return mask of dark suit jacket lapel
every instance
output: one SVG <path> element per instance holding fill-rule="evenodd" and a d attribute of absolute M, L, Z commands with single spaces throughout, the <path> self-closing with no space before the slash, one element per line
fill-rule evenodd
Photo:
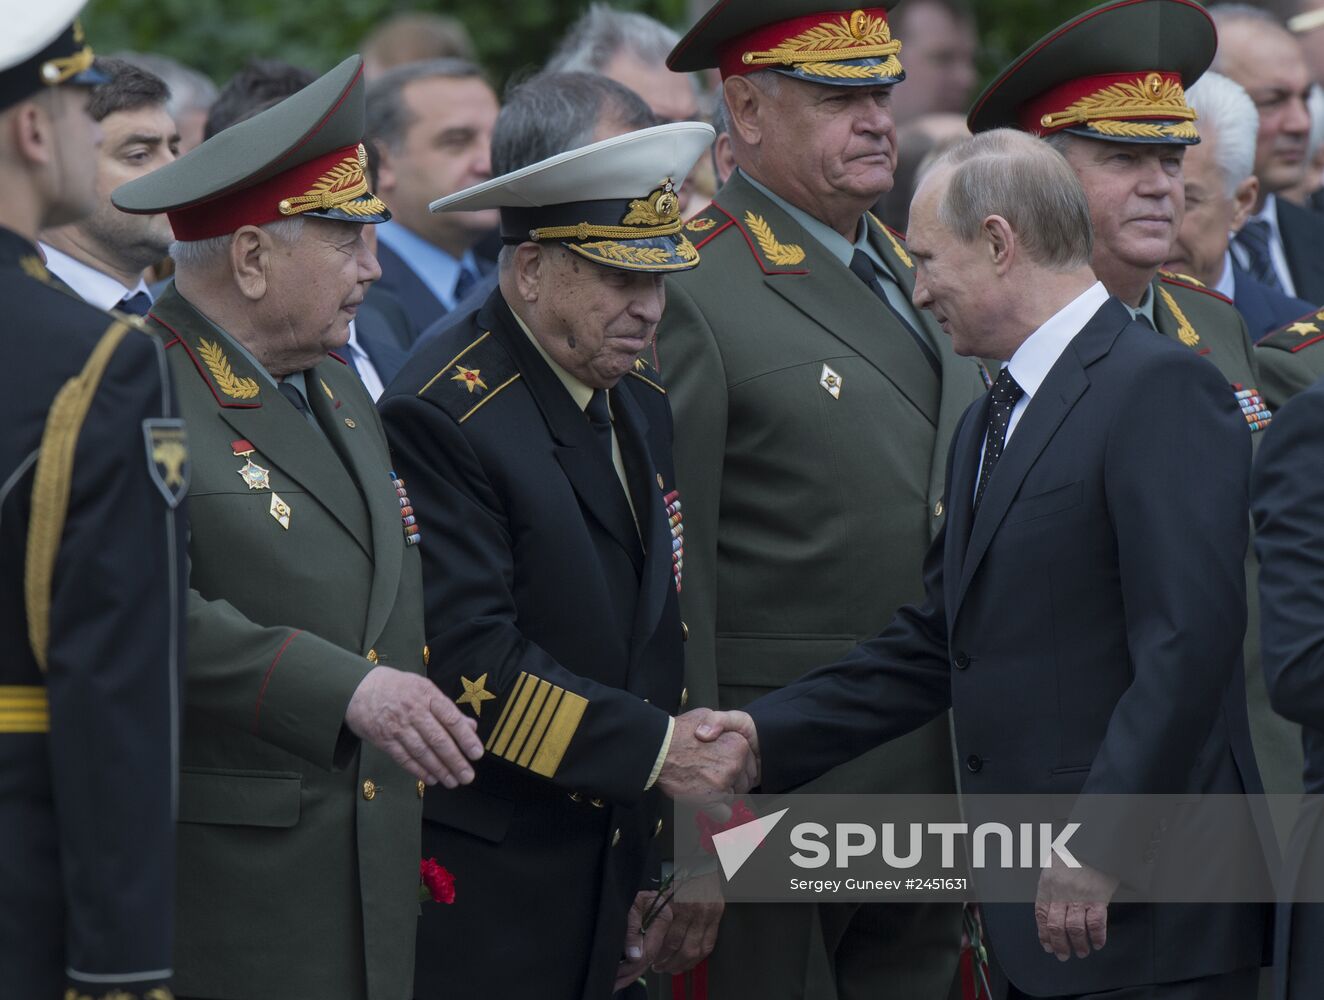
<path fill-rule="evenodd" d="M 643 556 L 634 520 L 614 467 L 601 453 L 589 423 L 561 382 L 519 327 L 504 301 L 497 297 L 490 301 L 479 321 L 490 320 L 487 325 L 514 359 L 557 444 L 556 457 L 584 507 L 630 555 L 637 572 L 643 569 Z"/>
<path fill-rule="evenodd" d="M 382 288 L 394 294 L 416 331 L 422 331 L 447 311 L 445 307 L 402 257 L 384 243 L 378 243 L 377 257 L 384 276 L 378 281 Z"/>
<path fill-rule="evenodd" d="M 390 470 L 383 465 L 388 455 L 375 425 L 375 414 L 364 410 L 371 404 L 354 373 L 339 361 L 329 358 L 306 373 L 311 407 L 326 435 L 355 480 L 368 513 L 375 573 L 370 593 L 364 641 L 369 647 L 375 643 L 392 611 L 400 581 L 403 552 L 403 524 L 395 491 L 388 484 Z"/>
<path fill-rule="evenodd" d="M 1324 257 L 1320 252 L 1321 241 L 1324 237 L 1324 222 L 1313 212 L 1276 198 L 1279 228 L 1297 297 L 1312 302 L 1324 300 Z"/>
<path fill-rule="evenodd" d="M 961 602 L 995 533 L 1016 496 L 1025 477 L 1074 405 L 1089 387 L 1086 367 L 1107 351 L 1118 334 L 1132 319 L 1122 304 L 1110 298 L 1095 314 L 1062 354 L 1026 408 L 988 484 L 979 511 L 973 516 L 969 542 L 964 555 L 959 584 L 948 620 L 954 622 Z M 977 456 L 962 477 L 969 490 L 954 498 L 964 507 L 973 504 L 974 469 L 978 461 Z M 985 420 L 976 433 L 981 441 L 987 420 L 985 408 Z"/>
<path fill-rule="evenodd" d="M 637 654 L 655 631 L 665 605 L 668 587 L 673 586 L 671 536 L 664 510 L 662 489 L 657 485 L 657 467 L 648 444 L 649 422 L 626 384 L 632 380 L 625 378 L 611 393 L 615 431 L 620 445 L 627 478 L 631 484 L 639 530 L 645 549 L 644 563 L 632 637 L 633 653 Z"/>
<path fill-rule="evenodd" d="M 902 331 L 884 333 L 881 328 L 891 316 L 857 277 L 783 210 L 736 173 L 719 194 L 719 207 L 737 221 L 753 248 L 759 246 L 756 236 L 750 233 L 747 212 L 764 219 L 780 243 L 798 245 L 806 256 L 795 272 L 785 271 L 764 275 L 767 286 L 881 372 L 922 413 L 936 426 L 939 416 L 939 390 L 931 368 L 910 336 Z"/>
<path fill-rule="evenodd" d="M 219 416 L 235 430 L 237 438 L 247 439 L 267 460 L 306 489 L 309 501 L 317 502 L 327 509 L 371 556 L 372 551 L 371 532 L 362 497 L 328 439 L 314 429 L 243 355 L 230 348 L 208 320 L 196 311 L 171 285 L 149 314 L 177 336 L 220 405 Z M 225 380 L 218 380 L 202 351 L 202 339 L 220 348 L 230 373 Z M 252 386 L 240 389 L 238 397 L 226 391 L 225 385 Z M 321 391 L 314 377 L 308 386 L 309 396 Z M 287 498 L 291 503 L 293 517 L 298 517 L 298 504 Z"/>
<path fill-rule="evenodd" d="M 954 444 L 952 477 L 947 489 L 948 504 L 944 558 L 944 577 L 946 606 L 953 611 L 957 605 L 957 594 L 970 537 L 973 518 L 972 501 L 991 399 L 987 392 L 982 399 L 967 408 L 970 415 L 961 424 Z"/>

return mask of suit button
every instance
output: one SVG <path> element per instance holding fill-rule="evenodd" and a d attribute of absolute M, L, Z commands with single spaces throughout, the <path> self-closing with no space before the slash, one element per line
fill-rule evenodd
<path fill-rule="evenodd" d="M 375 665 L 379 662 L 379 657 L 377 651 L 375 649 L 370 649 L 366 655 L 366 659 L 371 663 Z"/>
<path fill-rule="evenodd" d="M 679 705 L 681 709 L 685 708 L 688 702 L 688 691 L 687 687 L 682 689 L 680 697 Z"/>
<path fill-rule="evenodd" d="M 377 792 L 377 787 L 375 783 L 372 779 L 367 779 L 363 782 L 362 789 L 362 794 L 364 799 L 368 801 L 375 799 Z"/>
<path fill-rule="evenodd" d="M 418 798 L 422 799 L 424 798 L 426 786 L 423 780 L 419 779 L 416 786 Z"/>
<path fill-rule="evenodd" d="M 967 769 L 974 774 L 982 771 L 983 761 L 978 755 L 972 754 L 967 757 L 966 762 Z"/>
<path fill-rule="evenodd" d="M 589 801 L 591 805 L 596 808 L 603 808 L 604 804 L 603 800 L 599 798 L 593 798 Z"/>
<path fill-rule="evenodd" d="M 425 644 L 422 654 L 425 667 L 428 666 L 430 657 L 430 651 L 429 646 Z"/>
<path fill-rule="evenodd" d="M 953 659 L 953 663 L 956 669 L 962 670 L 967 669 L 970 663 L 970 658 L 965 652 L 958 652 Z"/>
<path fill-rule="evenodd" d="M 568 793 L 569 797 L 573 802 L 578 803 L 583 802 L 583 797 L 582 793 L 576 792 Z"/>
<path fill-rule="evenodd" d="M 942 517 L 945 511 L 945 507 L 941 499 L 936 502 L 933 511 L 933 516 L 936 518 Z"/>
<path fill-rule="evenodd" d="M 689 629 L 687 623 L 682 621 L 681 625 L 682 641 L 688 641 L 689 635 Z"/>
<path fill-rule="evenodd" d="M 611 845 L 613 848 L 619 844 L 621 837 L 621 832 L 619 828 L 616 828 L 613 833 Z"/>
<path fill-rule="evenodd" d="M 655 826 L 654 837 L 660 836 L 664 826 L 664 822 L 662 819 L 658 819 Z"/>

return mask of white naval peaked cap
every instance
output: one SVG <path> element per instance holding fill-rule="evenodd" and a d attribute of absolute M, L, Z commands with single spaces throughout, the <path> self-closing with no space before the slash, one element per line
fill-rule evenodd
<path fill-rule="evenodd" d="M 592 262 L 625 270 L 659 272 L 686 270 L 699 264 L 699 252 L 681 232 L 678 191 L 688 173 L 716 136 L 710 124 L 698 122 L 676 122 L 624 134 L 562 153 L 430 203 L 433 212 L 500 208 L 502 241 L 512 245 L 530 241 L 555 241 Z"/>

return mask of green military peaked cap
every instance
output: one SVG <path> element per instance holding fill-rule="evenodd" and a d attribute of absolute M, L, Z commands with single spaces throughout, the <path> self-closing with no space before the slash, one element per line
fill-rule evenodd
<path fill-rule="evenodd" d="M 686 72 L 715 67 L 720 68 L 723 79 L 769 69 L 805 81 L 838 86 L 874 86 L 898 83 L 905 75 L 899 56 L 903 44 L 892 37 L 886 14 L 899 0 L 882 0 L 868 7 L 836 9 L 826 0 L 721 0 L 683 37 L 668 56 L 667 66 L 674 71 Z"/>
<path fill-rule="evenodd" d="M 1048 34 L 1010 64 L 978 97 L 967 119 L 972 133 L 1010 126 L 1044 137 L 1063 131 L 1094 139 L 1140 143 L 1192 144 L 1199 141 L 1195 112 L 1186 101 L 1185 91 L 1210 67 L 1217 47 L 1217 34 L 1212 20 L 1203 7 L 1191 0 L 1115 0 L 1079 15 Z"/>
<path fill-rule="evenodd" d="M 258 225 L 304 215 L 358 223 L 378 223 L 391 218 L 386 206 L 368 190 L 365 152 L 361 142 L 364 130 L 364 86 L 362 57 L 354 55 L 302 90 L 270 108 L 217 134 L 175 162 L 116 189 L 111 199 L 121 211 L 139 214 L 168 213 L 177 240 L 191 241 L 226 235 L 245 225 Z"/>
<path fill-rule="evenodd" d="M 106 76 L 94 67 L 94 51 L 86 43 L 81 26 L 75 19 L 86 0 L 48 0 L 42 4 L 24 6 L 21 13 L 5 10 L 4 31 L 0 33 L 0 110 L 10 107 L 47 87 L 65 84 L 89 86 L 106 82 Z"/>

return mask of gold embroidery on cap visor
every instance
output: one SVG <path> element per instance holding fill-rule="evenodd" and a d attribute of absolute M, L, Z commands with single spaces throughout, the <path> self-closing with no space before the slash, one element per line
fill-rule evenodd
<path fill-rule="evenodd" d="M 610 227 L 582 221 L 572 226 L 539 227 L 529 231 L 529 238 L 535 241 L 564 240 L 566 248 L 589 260 L 628 270 L 659 271 L 689 269 L 699 262 L 699 252 L 681 232 L 683 223 L 674 183 L 669 179 L 645 198 L 630 201 L 619 225 Z"/>
<path fill-rule="evenodd" d="M 901 76 L 904 71 L 898 56 L 903 43 L 892 38 L 887 20 L 856 9 L 849 18 L 840 16 L 783 41 L 771 50 L 744 52 L 741 58 L 745 65 L 793 68 L 806 75 L 835 79 L 888 79 Z M 886 61 L 873 65 L 857 65 L 843 61 L 881 58 Z"/>
<path fill-rule="evenodd" d="M 1184 89 L 1180 82 L 1165 78 L 1158 73 L 1151 73 L 1133 83 L 1117 83 L 1076 101 L 1062 111 L 1043 115 L 1039 124 L 1046 129 L 1056 129 L 1080 124 L 1102 135 L 1118 138 L 1136 138 L 1194 140 L 1199 138 L 1198 130 L 1194 124 L 1198 114 L 1187 102 Z M 1169 124 L 1133 120 L 1146 118 L 1179 119 Z"/>
<path fill-rule="evenodd" d="M 313 211 L 325 211 L 334 209 L 347 215 L 364 217 L 384 213 L 386 205 L 369 191 L 366 173 L 367 162 L 365 147 L 359 143 L 356 156 L 347 157 L 318 179 L 308 191 L 301 195 L 282 199 L 278 206 L 280 213 L 286 217 Z"/>
<path fill-rule="evenodd" d="M 95 56 L 91 46 L 85 46 L 82 50 L 69 56 L 49 60 L 41 66 L 41 79 L 46 85 L 55 86 L 61 84 L 91 68 L 94 64 Z"/>

